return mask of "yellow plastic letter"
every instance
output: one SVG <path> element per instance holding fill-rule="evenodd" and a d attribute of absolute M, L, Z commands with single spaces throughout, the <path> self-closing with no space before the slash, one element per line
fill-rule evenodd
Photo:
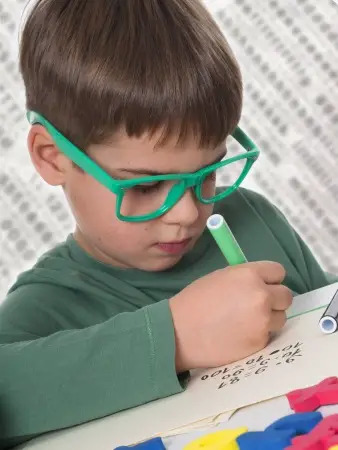
<path fill-rule="evenodd" d="M 208 434 L 201 437 L 191 442 L 184 447 L 184 450 L 240 450 L 236 440 L 237 437 L 247 432 L 248 428 L 244 427 L 240 427 L 235 429 L 229 430 L 223 430 Z"/>

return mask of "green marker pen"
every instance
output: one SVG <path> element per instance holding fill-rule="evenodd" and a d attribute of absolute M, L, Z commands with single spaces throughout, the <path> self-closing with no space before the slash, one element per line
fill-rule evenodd
<path fill-rule="evenodd" d="M 218 214 L 213 214 L 208 218 L 207 222 L 207 226 L 213 236 L 221 251 L 230 265 L 235 265 L 244 263 L 248 262 L 246 258 L 225 220 L 222 215 Z"/>

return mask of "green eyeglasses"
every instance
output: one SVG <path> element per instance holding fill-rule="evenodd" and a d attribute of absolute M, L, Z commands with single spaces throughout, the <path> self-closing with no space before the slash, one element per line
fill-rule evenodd
<path fill-rule="evenodd" d="M 231 135 L 246 151 L 246 152 L 210 165 L 193 173 L 166 174 L 134 178 L 121 180 L 113 178 L 94 161 L 59 132 L 51 123 L 38 113 L 33 111 L 27 111 L 27 118 L 31 125 L 38 123 L 45 127 L 53 139 L 56 145 L 70 160 L 116 195 L 116 215 L 119 220 L 130 222 L 140 222 L 154 219 L 164 214 L 174 206 L 183 196 L 188 189 L 192 188 L 198 200 L 204 204 L 210 204 L 223 199 L 235 191 L 242 182 L 259 155 L 260 151 L 249 137 L 238 126 Z M 237 174 L 234 170 L 229 171 L 235 177 L 223 191 L 217 193 L 215 187 L 217 174 L 222 178 L 225 171 L 224 168 L 229 165 L 233 168 L 240 165 L 240 169 Z"/>

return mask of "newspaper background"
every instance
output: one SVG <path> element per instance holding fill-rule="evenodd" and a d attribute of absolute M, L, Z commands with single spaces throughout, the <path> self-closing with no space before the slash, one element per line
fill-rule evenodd
<path fill-rule="evenodd" d="M 244 106 L 241 125 L 262 150 L 262 154 L 244 186 L 261 192 L 277 205 L 307 242 L 326 270 L 338 273 L 338 262 L 336 256 L 338 252 L 338 180 L 336 176 L 338 164 L 338 7 L 335 0 L 206 0 L 207 5 L 221 26 L 241 65 L 244 81 Z M 18 273 L 32 266 L 39 255 L 65 238 L 73 228 L 74 223 L 60 189 L 50 187 L 36 175 L 29 160 L 26 142 L 28 127 L 25 117 L 25 95 L 22 81 L 18 71 L 18 37 L 26 0 L 0 0 L 0 302 Z"/>

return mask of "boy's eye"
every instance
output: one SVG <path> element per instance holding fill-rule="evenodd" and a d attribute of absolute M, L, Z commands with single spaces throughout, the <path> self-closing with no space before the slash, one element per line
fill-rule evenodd
<path fill-rule="evenodd" d="M 132 189 L 136 191 L 145 194 L 154 192 L 160 188 L 161 182 L 161 181 L 157 182 L 149 183 L 135 185 Z"/>

